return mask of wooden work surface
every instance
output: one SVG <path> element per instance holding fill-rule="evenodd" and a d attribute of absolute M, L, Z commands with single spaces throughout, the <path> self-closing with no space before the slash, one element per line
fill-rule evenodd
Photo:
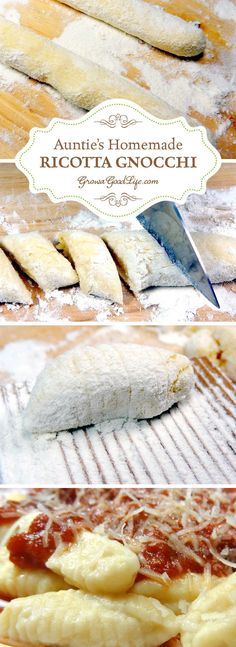
<path fill-rule="evenodd" d="M 84 215 L 85 209 L 76 203 L 68 202 L 54 205 L 45 194 L 32 195 L 28 190 L 28 182 L 26 178 L 13 164 L 3 163 L 0 167 L 0 235 L 11 233 L 31 231 L 37 230 L 51 238 L 56 231 L 62 229 L 85 228 L 80 222 L 79 212 Z M 125 285 L 123 285 L 124 299 L 124 306 L 123 311 L 107 303 L 100 312 L 100 298 L 91 298 L 91 302 L 80 305 L 76 298 L 70 303 L 70 294 L 76 295 L 79 288 L 69 288 L 57 291 L 57 295 L 66 296 L 68 303 L 62 303 L 63 297 L 59 303 L 58 298 L 46 300 L 43 292 L 35 286 L 30 285 L 34 302 L 33 306 L 18 306 L 13 308 L 0 304 L 0 322 L 39 321 L 43 322 L 90 321 L 100 321 L 111 320 L 135 322 L 176 323 L 176 319 L 174 309 L 167 321 L 158 320 L 157 305 L 144 308 Z M 229 313 L 226 309 L 218 311 L 205 304 L 204 297 L 201 305 L 191 319 L 197 321 L 236 321 L 236 314 Z M 225 163 L 214 177 L 209 180 L 208 187 L 215 189 L 226 189 L 235 185 L 235 163 Z M 232 215 L 229 209 L 225 208 L 221 211 L 215 211 L 213 220 L 215 224 L 217 218 L 222 226 L 227 223 L 231 227 Z M 97 221 L 96 229 L 91 226 L 87 228 L 98 233 L 106 224 L 92 216 L 92 222 Z M 225 284 L 225 289 L 235 300 L 236 283 Z M 175 288 L 182 299 L 185 288 Z M 185 315 L 180 323 L 184 323 L 188 319 Z M 193 288 L 188 289 L 194 297 L 194 292 Z M 198 219 L 200 214 L 196 213 L 193 218 Z M 173 292 L 168 292 L 171 300 Z M 203 221 L 206 219 L 203 213 Z"/>
<path fill-rule="evenodd" d="M 200 70 L 208 66 L 209 72 L 209 83 L 206 78 L 206 87 L 199 91 L 210 95 L 218 92 L 219 77 L 222 76 L 222 84 L 230 79 L 232 63 L 236 55 L 234 23 L 227 14 L 222 19 L 221 12 L 217 12 L 215 0 L 168 0 L 159 0 L 158 4 L 168 11 L 185 19 L 200 22 L 208 39 L 208 43 L 204 55 L 194 62 L 197 67 L 191 68 L 189 62 L 152 48 L 143 50 L 142 62 L 147 63 L 160 73 L 162 81 L 155 80 L 151 89 L 154 94 L 160 92 L 160 82 L 168 92 L 168 86 L 179 78 L 183 84 L 176 90 L 175 97 L 188 87 L 187 94 L 187 106 L 188 116 L 193 116 L 210 129 L 216 136 L 218 148 L 224 158 L 235 158 L 235 140 L 236 136 L 235 115 L 235 94 L 231 86 L 224 97 L 219 97 L 220 107 L 215 110 L 201 108 L 198 99 L 199 86 L 201 82 Z M 16 153 L 27 142 L 29 130 L 34 126 L 45 126 L 52 117 L 73 118 L 73 111 L 69 103 L 65 101 L 42 84 L 30 80 L 25 77 L 25 83 L 16 82 L 9 88 L 5 82 L 0 92 L 0 121 L 1 125 L 0 150 L 0 158 L 14 158 Z M 4 7 L 0 12 L 6 16 L 11 17 L 11 12 L 18 11 L 20 23 L 49 38 L 58 38 L 69 23 L 79 18 L 80 13 L 54 0 L 29 0 L 23 3 L 19 0 L 5 0 Z M 122 62 L 122 74 L 150 90 L 150 82 L 146 78 L 140 63 L 135 54 L 134 44 L 134 54 L 124 55 Z M 193 100 L 192 82 L 196 95 Z M 103 65 L 102 57 L 98 62 Z M 153 0 L 146 0 L 154 4 Z M 176 106 L 176 97 L 173 102 Z"/>
<path fill-rule="evenodd" d="M 37 374 L 41 371 L 48 359 L 81 344 L 98 345 L 104 343 L 135 343 L 165 347 L 173 352 L 183 350 L 183 328 L 164 331 L 158 327 L 128 326 L 76 326 L 72 328 L 64 326 L 1 326 L 0 380 L 0 414 L 1 436 L 0 482 L 9 486 L 16 484 L 58 485 L 85 484 L 150 484 L 235 483 L 235 452 L 236 388 L 229 378 L 206 359 L 194 360 L 195 386 L 188 397 L 158 417 L 150 420 L 115 420 L 67 432 L 24 435 L 21 429 L 21 414 L 27 403 Z"/>

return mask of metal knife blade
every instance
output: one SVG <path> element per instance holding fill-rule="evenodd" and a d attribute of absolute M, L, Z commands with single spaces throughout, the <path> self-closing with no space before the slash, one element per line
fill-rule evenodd
<path fill-rule="evenodd" d="M 220 309 L 220 306 L 212 285 L 206 273 L 199 254 L 191 237 L 185 226 L 184 222 L 179 211 L 173 202 L 166 201 L 158 203 L 147 209 L 144 213 L 139 215 L 137 218 L 140 223 L 154 238 L 157 242 L 163 246 L 170 259 L 184 274 L 188 279 L 191 285 L 199 291 L 216 307 Z"/>

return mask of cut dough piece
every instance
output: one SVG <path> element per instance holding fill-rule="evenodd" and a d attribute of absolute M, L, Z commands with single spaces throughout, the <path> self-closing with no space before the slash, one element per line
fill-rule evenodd
<path fill-rule="evenodd" d="M 186 331 L 190 336 L 185 345 L 184 350 L 188 357 L 193 358 L 207 357 L 220 368 L 236 383 L 236 327 L 230 326 L 214 326 L 212 327 L 201 327 L 201 329 L 194 332 L 188 330 Z"/>
<path fill-rule="evenodd" d="M 109 299 L 120 304 L 124 303 L 121 283 L 117 269 L 112 257 L 105 244 L 97 235 L 84 231 L 79 231 L 68 231 L 60 232 L 57 237 L 59 242 L 57 245 L 58 249 L 62 249 L 66 255 L 72 260 L 79 278 L 80 286 L 82 292 Z"/>
<path fill-rule="evenodd" d="M 0 596 L 6 596 L 11 598 L 20 597 L 53 591 L 68 589 L 69 587 L 62 578 L 46 569 L 23 569 L 19 568 L 12 563 L 9 558 L 9 553 L 6 547 L 0 549 Z"/>
<path fill-rule="evenodd" d="M 52 243 L 37 232 L 32 233 L 11 235 L 1 237 L 0 243 L 10 254 L 28 276 L 32 278 L 44 291 L 48 291 L 78 283 L 78 278 L 76 273 L 67 259 L 56 250 Z"/>
<path fill-rule="evenodd" d="M 236 573 L 228 577 L 212 589 L 201 595 L 190 607 L 189 611 L 185 617 L 183 617 L 181 636 L 183 647 L 234 647 L 235 643 L 236 629 Z"/>
<path fill-rule="evenodd" d="M 192 232 L 192 237 L 196 245 L 204 263 L 207 272 L 212 282 L 215 283 L 227 282 L 236 279 L 236 237 L 232 237 L 217 233 L 203 232 Z"/>
<path fill-rule="evenodd" d="M 182 57 L 189 57 L 198 55 L 203 52 L 206 44 L 205 36 L 202 30 L 198 28 L 196 23 L 186 21 L 165 11 L 161 7 L 151 5 L 141 0 L 126 0 L 125 5 L 123 0 L 93 0 L 59 0 L 62 2 L 89 15 L 113 26 L 146 42 L 153 46 Z"/>
<path fill-rule="evenodd" d="M 132 100 L 156 116 L 165 119 L 179 117 L 179 111 L 165 102 L 143 89 L 133 82 L 115 74 L 96 64 L 74 54 L 65 48 L 61 47 L 48 39 L 37 34 L 29 29 L 0 17 L 0 61 L 5 64 L 26 74 L 32 78 L 50 85 L 57 90 L 67 99 L 76 105 L 89 110 L 101 102 L 110 99 L 119 98 Z M 192 120 L 188 119 L 189 123 L 197 123 Z"/>
<path fill-rule="evenodd" d="M 32 304 L 32 300 L 30 291 L 26 287 L 24 283 L 12 265 L 10 261 L 4 252 L 0 248 L 0 303 L 9 303 Z"/>
<path fill-rule="evenodd" d="M 117 264 L 119 273 L 135 294 L 144 289 L 155 286 L 164 287 L 186 286 L 190 284 L 188 280 L 182 272 L 169 258 L 163 247 L 161 247 L 147 231 L 141 229 L 136 231 L 128 230 L 106 231 L 102 236 L 112 253 Z M 195 232 L 191 234 L 197 247 L 207 272 L 212 282 L 216 283 L 235 280 L 236 276 L 236 238 L 232 238 L 218 234 Z"/>
<path fill-rule="evenodd" d="M 140 566 L 138 558 L 132 550 L 117 541 L 109 539 L 108 537 L 94 532 L 83 531 L 78 534 L 76 543 L 69 545 L 59 546 L 46 563 L 47 567 L 65 579 L 69 584 L 73 586 L 95 594 L 117 594 L 126 593 L 133 585 Z"/>
<path fill-rule="evenodd" d="M 133 594 L 113 597 L 99 597 L 79 591 L 68 590 L 56 593 L 46 593 L 12 601 L 0 615 L 0 637 L 36 645 L 55 645 L 62 647 L 158 647 L 179 632 L 179 619 L 168 609 L 156 600 Z"/>
<path fill-rule="evenodd" d="M 134 344 L 116 344 L 93 347 L 79 346 L 50 361 L 38 378 L 23 416 L 23 427 L 26 432 L 55 432 L 94 424 L 116 418 L 131 418 L 143 419 L 157 416 L 188 395 L 193 385 L 193 370 L 187 358 L 156 347 L 141 346 Z"/>

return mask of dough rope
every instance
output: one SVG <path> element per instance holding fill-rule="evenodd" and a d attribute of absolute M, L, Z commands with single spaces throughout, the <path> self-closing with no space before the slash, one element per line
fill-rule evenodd
<path fill-rule="evenodd" d="M 148 111 L 159 118 L 168 119 L 179 117 L 179 111 L 162 100 L 153 95 L 148 91 L 143 89 L 133 82 L 106 70 L 105 68 L 75 54 L 27 28 L 7 20 L 0 16 L 0 61 L 11 67 L 24 73 L 34 79 L 48 84 L 59 92 L 65 98 L 77 106 L 89 110 L 105 100 L 117 98 L 127 99 L 135 102 Z M 196 124 L 194 120 L 188 119 L 189 123 Z"/>
<path fill-rule="evenodd" d="M 113 345 L 101 345 L 97 347 L 79 346 L 61 355 L 50 362 L 38 377 L 27 407 L 23 415 L 23 429 L 27 432 L 54 432 L 82 427 L 117 418 L 145 419 L 157 416 L 190 394 L 194 381 L 193 370 L 189 360 L 185 357 L 156 347 L 141 346 L 134 344 L 115 344 Z"/>
<path fill-rule="evenodd" d="M 166 51 L 181 57 L 190 57 L 198 55 L 202 53 L 205 47 L 206 41 L 203 31 L 193 22 L 188 22 L 176 16 L 169 14 L 157 5 L 153 6 L 142 0 L 112 0 L 77 0 L 60 0 L 60 2 L 111 25 L 121 30 L 142 40 L 155 47 Z"/>

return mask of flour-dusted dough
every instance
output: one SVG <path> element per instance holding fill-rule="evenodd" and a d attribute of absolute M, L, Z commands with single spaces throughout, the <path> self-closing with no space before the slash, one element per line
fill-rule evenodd
<path fill-rule="evenodd" d="M 51 242 L 40 234 L 35 232 L 24 234 L 16 234 L 0 237 L 0 244 L 7 250 L 27 275 L 33 279 L 43 291 L 48 291 L 78 283 L 78 278 L 76 273 L 67 259 L 57 251 Z"/>
<path fill-rule="evenodd" d="M 165 11 L 160 7 L 156 5 L 154 6 L 141 0 L 97 0 L 59 0 L 62 2 L 89 15 L 113 26 L 125 32 L 137 37 L 153 46 L 182 57 L 189 57 L 198 55 L 204 51 L 206 40 L 203 31 L 199 29 L 196 23 L 186 21 Z"/>
<path fill-rule="evenodd" d="M 111 540 L 107 536 L 93 532 L 81 531 L 78 535 L 76 542 L 69 545 L 58 546 L 56 550 L 48 560 L 46 566 L 57 574 L 62 576 L 71 586 L 96 594 L 103 594 L 105 595 L 126 593 L 133 585 L 140 566 L 139 560 L 135 553 L 126 546 L 115 540 Z"/>
<path fill-rule="evenodd" d="M 23 416 L 23 427 L 26 432 L 55 432 L 94 424 L 116 418 L 132 418 L 143 419 L 157 416 L 188 395 L 193 385 L 193 370 L 187 358 L 156 347 L 141 346 L 134 344 L 116 344 L 93 347 L 79 346 L 50 361 L 38 378 Z"/>
<path fill-rule="evenodd" d="M 99 236 L 82 230 L 76 231 L 65 231 L 61 232 L 57 235 L 58 243 L 57 245 L 58 249 L 62 249 L 67 256 L 72 259 L 79 278 L 80 286 L 82 292 L 109 299 L 120 304 L 124 303 L 121 283 L 117 269 L 112 257 L 105 244 Z"/>
<path fill-rule="evenodd" d="M 171 262 L 164 249 L 154 239 L 145 229 L 135 231 L 123 230 L 105 231 L 102 237 L 112 252 L 121 276 L 129 286 L 133 292 L 137 293 L 147 288 L 156 286 L 165 287 L 186 286 L 190 284 L 188 280 L 177 266 Z M 216 283 L 235 280 L 236 276 L 236 239 L 224 235 L 199 232 L 193 232 L 192 237 L 197 247 L 207 272 L 212 282 Z"/>
<path fill-rule="evenodd" d="M 203 357 L 207 357 L 220 368 L 236 383 L 236 327 L 232 326 L 212 326 L 210 327 L 201 327 L 200 330 L 191 330 L 187 329 L 187 334 L 190 335 L 185 345 L 184 350 L 188 357 L 192 358 L 195 357 L 199 358 Z"/>
<path fill-rule="evenodd" d="M 76 55 L 46 38 L 39 35 L 27 28 L 9 21 L 0 16 L 0 61 L 11 67 L 18 70 L 39 81 L 47 83 L 57 90 L 67 99 L 76 105 L 89 110 L 101 102 L 113 98 L 132 100 L 156 116 L 165 119 L 179 117 L 179 111 L 129 80 L 108 71 L 103 67 Z"/>
<path fill-rule="evenodd" d="M 55 593 L 46 593 L 12 601 L 0 615 L 0 637 L 36 645 L 56 645 L 60 647 L 157 647 L 164 644 L 170 637 L 178 635 L 180 622 L 171 611 L 157 601 L 139 595 L 129 594 L 111 597 L 105 596 L 97 596 L 78 591 L 69 590 Z"/>
<path fill-rule="evenodd" d="M 32 304 L 32 300 L 30 291 L 28 290 L 9 260 L 5 253 L 0 248 L 0 303 L 7 303 Z"/>

